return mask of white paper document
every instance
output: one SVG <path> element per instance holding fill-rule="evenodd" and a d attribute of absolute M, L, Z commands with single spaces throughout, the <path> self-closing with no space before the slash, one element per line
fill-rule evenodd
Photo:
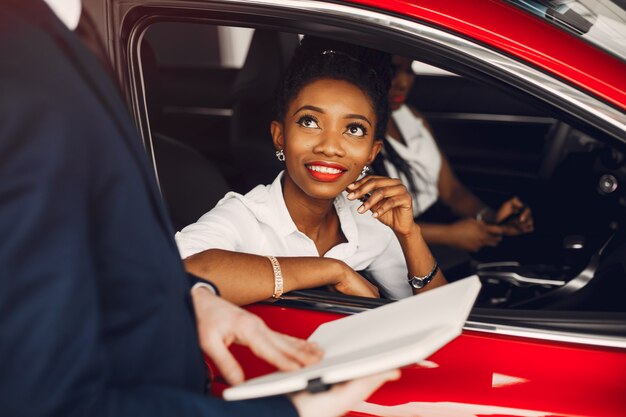
<path fill-rule="evenodd" d="M 288 393 L 307 389 L 315 391 L 333 384 L 422 361 L 459 335 L 480 290 L 481 284 L 478 276 L 472 276 L 435 289 L 370 310 L 320 325 L 308 340 L 315 342 L 325 351 L 324 358 L 315 365 L 295 371 L 285 372 L 280 371 L 252 379 L 223 391 L 223 397 L 227 400 L 240 400 Z"/>

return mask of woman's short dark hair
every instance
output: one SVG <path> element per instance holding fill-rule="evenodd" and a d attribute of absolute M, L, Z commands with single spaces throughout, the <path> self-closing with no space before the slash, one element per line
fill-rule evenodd
<path fill-rule="evenodd" d="M 303 88 L 316 80 L 329 78 L 346 81 L 358 87 L 370 98 L 377 119 L 374 138 L 380 140 L 384 139 L 389 113 L 388 93 L 391 82 L 391 56 L 386 53 L 357 45 L 311 36 L 305 36 L 297 47 L 292 60 L 278 88 L 275 109 L 275 119 L 283 122 L 287 108 Z"/>

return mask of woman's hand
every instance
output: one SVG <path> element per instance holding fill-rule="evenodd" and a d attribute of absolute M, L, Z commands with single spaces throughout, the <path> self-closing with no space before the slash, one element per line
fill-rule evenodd
<path fill-rule="evenodd" d="M 415 225 L 413 216 L 412 199 L 411 195 L 399 179 L 377 176 L 367 176 L 353 183 L 348 186 L 348 200 L 367 198 L 363 205 L 358 208 L 358 212 L 362 214 L 369 210 L 372 212 L 372 216 L 391 228 L 396 234 L 405 235 L 411 233 Z"/>
<path fill-rule="evenodd" d="M 518 197 L 513 197 L 503 203 L 496 214 L 495 223 L 500 225 L 501 221 L 502 233 L 505 235 L 512 236 L 532 232 L 534 228 L 534 225 L 531 211 Z M 512 216 L 515 216 L 509 221 L 505 220 Z"/>
<path fill-rule="evenodd" d="M 468 218 L 456 222 L 449 226 L 449 233 L 450 245 L 471 252 L 476 252 L 486 246 L 496 247 L 502 239 L 503 227 L 495 225 L 490 225 L 472 218 Z"/>
<path fill-rule="evenodd" d="M 339 276 L 339 281 L 331 286 L 332 288 L 344 294 L 373 298 L 379 298 L 379 293 L 378 288 L 363 277 L 346 264 L 340 261 L 341 269 Z"/>

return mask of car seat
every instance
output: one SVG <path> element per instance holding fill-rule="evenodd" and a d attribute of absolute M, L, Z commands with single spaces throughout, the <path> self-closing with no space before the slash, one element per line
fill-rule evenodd
<path fill-rule="evenodd" d="M 162 196 L 170 214 L 171 219 L 176 230 L 180 230 L 185 226 L 194 222 L 203 214 L 208 211 L 230 190 L 230 186 L 215 164 L 193 148 L 172 137 L 157 132 L 162 108 L 161 104 L 160 83 L 156 58 L 152 48 L 145 40 L 141 49 L 142 67 L 146 89 L 146 104 L 149 116 L 151 132 L 151 146 Z"/>
<path fill-rule="evenodd" d="M 284 33 L 260 29 L 256 29 L 253 35 L 245 62 L 232 87 L 233 111 L 230 130 L 232 154 L 240 174 L 240 179 L 237 184 L 233 184 L 237 191 L 244 193 L 259 184 L 271 183 L 283 166 L 276 158 L 270 131 L 270 124 L 272 120 L 274 97 L 278 85 L 286 69 L 299 42 L 298 35 L 293 33 Z"/>
<path fill-rule="evenodd" d="M 162 195 L 169 210 L 172 221 L 176 230 L 180 230 L 187 225 L 197 221 L 199 217 L 214 207 L 217 202 L 228 192 L 230 188 L 226 180 L 218 169 L 204 156 L 192 148 L 180 142 L 159 133 L 153 133 L 152 140 L 158 177 Z"/>

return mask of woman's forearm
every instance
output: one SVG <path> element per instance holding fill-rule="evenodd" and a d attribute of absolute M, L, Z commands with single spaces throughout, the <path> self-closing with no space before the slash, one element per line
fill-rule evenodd
<path fill-rule="evenodd" d="M 453 212 L 460 217 L 470 217 L 475 218 L 480 211 L 487 207 L 481 200 L 461 184 L 453 189 L 444 201 Z"/>
<path fill-rule="evenodd" d="M 446 158 L 442 154 L 442 165 L 440 170 L 438 186 L 439 195 L 441 199 L 454 213 L 460 217 L 476 218 L 480 214 L 486 220 L 494 214 L 482 201 L 459 181 L 454 174 L 450 165 Z"/>
<path fill-rule="evenodd" d="M 407 235 L 397 235 L 405 257 L 410 276 L 426 276 L 432 271 L 435 264 L 435 260 L 422 234 L 420 226 L 416 225 Z M 413 290 L 415 293 L 446 284 L 447 282 L 440 268 L 435 275 L 432 281 L 428 286 L 421 290 Z"/>
<path fill-rule="evenodd" d="M 453 245 L 454 241 L 452 234 L 451 235 L 450 225 L 446 224 L 426 223 L 419 223 L 422 235 L 427 244 L 432 245 L 444 245 L 448 246 Z"/>
<path fill-rule="evenodd" d="M 238 305 L 244 305 L 270 298 L 274 292 L 275 278 L 271 262 L 268 257 L 216 249 L 210 249 L 186 258 L 184 262 L 187 271 L 212 282 L 219 288 L 222 297 Z M 343 271 L 341 262 L 333 259 L 314 257 L 278 257 L 283 279 L 283 293 L 295 290 L 335 284 L 341 280 Z"/>

